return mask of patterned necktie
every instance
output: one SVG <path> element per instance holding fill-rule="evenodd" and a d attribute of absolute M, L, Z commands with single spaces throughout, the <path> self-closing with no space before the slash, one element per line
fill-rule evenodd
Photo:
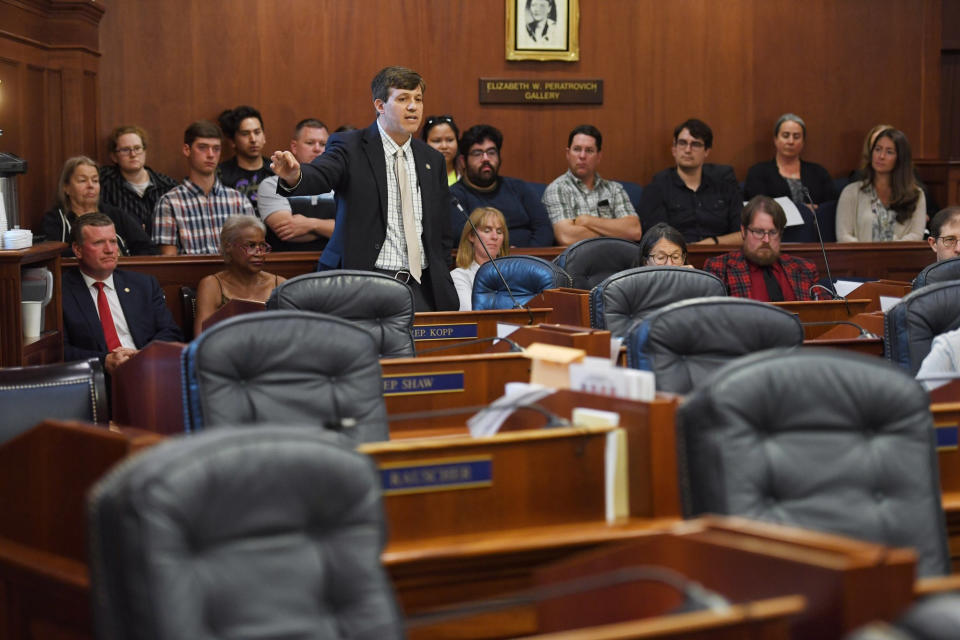
<path fill-rule="evenodd" d="M 100 319 L 108 351 L 111 352 L 120 347 L 121 343 L 115 327 L 112 315 L 106 295 L 103 282 L 95 282 L 94 285 L 98 290 L 97 305 Z"/>
<path fill-rule="evenodd" d="M 405 163 L 405 154 L 402 148 L 396 152 L 395 171 L 401 198 L 401 213 L 408 258 L 409 272 L 416 282 L 420 283 L 422 274 L 421 267 L 421 255 L 416 230 L 413 201 Z"/>

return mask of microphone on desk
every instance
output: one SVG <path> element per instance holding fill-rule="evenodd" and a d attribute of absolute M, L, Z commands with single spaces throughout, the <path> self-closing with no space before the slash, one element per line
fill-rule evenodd
<path fill-rule="evenodd" d="M 508 409 L 513 410 L 529 410 L 543 415 L 547 421 L 543 428 L 567 427 L 571 425 L 570 421 L 548 410 L 535 402 L 526 402 L 521 400 L 515 403 L 480 405 L 457 407 L 449 409 L 443 409 L 391 414 L 387 416 L 387 421 L 392 422 L 412 420 L 418 420 L 467 414 L 480 414 L 488 411 Z"/>
<path fill-rule="evenodd" d="M 493 266 L 501 282 L 504 284 L 506 292 L 513 303 L 515 309 L 525 309 L 529 315 L 529 324 L 533 325 L 535 322 L 532 312 L 527 306 L 520 304 L 514 295 L 498 266 L 494 258 L 490 253 L 483 242 L 480 242 L 482 249 L 489 261 Z M 480 238 L 476 227 L 456 196 L 450 195 L 451 204 L 457 208 L 464 217 L 475 235 Z"/>
<path fill-rule="evenodd" d="M 848 320 L 835 320 L 833 321 L 801 322 L 801 325 L 805 327 L 810 326 L 822 326 L 845 325 L 853 326 L 861 332 L 857 339 L 880 339 L 880 337 L 858 324 Z"/>
<path fill-rule="evenodd" d="M 801 185 L 801 192 L 806 203 L 808 203 L 811 211 L 820 246 L 829 284 L 829 287 L 824 287 L 832 292 L 834 299 L 845 299 L 838 295 L 835 286 L 830 269 L 819 223 L 816 210 L 816 206 L 808 189 L 805 185 Z"/>
<path fill-rule="evenodd" d="M 596 590 L 637 582 L 652 582 L 666 585 L 679 591 L 684 597 L 684 601 L 674 613 L 702 610 L 724 613 L 730 610 L 730 602 L 718 593 L 707 589 L 698 583 L 667 567 L 637 566 L 624 568 L 584 577 L 535 587 L 489 599 L 484 599 L 440 608 L 407 618 L 408 630 L 472 615 L 487 613 L 540 602 L 554 598 L 565 597 Z"/>
<path fill-rule="evenodd" d="M 417 355 L 421 356 L 440 351 L 448 350 L 487 342 L 504 342 L 510 345 L 510 352 L 523 352 L 523 347 L 513 340 L 507 337 L 491 336 L 467 340 L 469 341 L 461 342 L 439 346 L 424 350 L 419 351 Z"/>

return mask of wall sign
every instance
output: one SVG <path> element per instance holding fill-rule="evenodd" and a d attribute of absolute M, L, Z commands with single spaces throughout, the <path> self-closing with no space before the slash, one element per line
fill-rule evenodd
<path fill-rule="evenodd" d="M 547 79 L 479 78 L 479 103 L 487 104 L 603 104 L 603 79 Z"/>

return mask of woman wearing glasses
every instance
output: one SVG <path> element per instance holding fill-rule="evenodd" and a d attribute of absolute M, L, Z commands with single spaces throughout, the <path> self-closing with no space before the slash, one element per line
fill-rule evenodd
<path fill-rule="evenodd" d="M 221 230 L 220 237 L 221 251 L 226 269 L 201 279 L 197 287 L 196 310 L 194 325 L 194 336 L 201 334 L 203 322 L 219 309 L 233 299 L 266 302 L 274 288 L 286 278 L 263 271 L 266 256 L 272 249 L 265 241 L 265 224 L 252 215 L 235 215 L 228 218 Z"/>
<path fill-rule="evenodd" d="M 818 204 L 837 199 L 837 192 L 832 179 L 826 169 L 818 164 L 802 160 L 800 156 L 805 144 L 806 128 L 803 119 L 793 113 L 786 113 L 779 118 L 774 128 L 774 144 L 776 152 L 773 160 L 758 163 L 749 169 L 744 187 L 744 198 L 749 199 L 756 195 L 765 195 L 773 198 L 788 197 L 798 205 L 811 205 L 815 208 Z"/>
<path fill-rule="evenodd" d="M 654 225 L 644 233 L 639 243 L 640 253 L 640 266 L 686 266 L 687 249 L 685 240 L 680 232 L 666 223 L 661 222 Z"/>
<path fill-rule="evenodd" d="M 878 133 L 863 160 L 865 174 L 863 180 L 849 184 L 842 192 L 837 205 L 836 232 L 838 242 L 921 241 L 926 223 L 926 203 L 924 195 L 915 180 L 909 143 L 905 135 L 897 129 L 887 128 Z"/>
<path fill-rule="evenodd" d="M 105 214 L 114 222 L 120 255 L 156 255 L 160 251 L 152 242 L 138 219 L 126 211 L 102 202 L 98 168 L 96 162 L 87 156 L 75 156 L 67 160 L 63 167 L 58 185 L 55 207 L 43 214 L 42 227 L 47 240 L 65 242 L 69 245 L 72 225 L 80 216 L 98 212 Z M 72 249 L 68 246 L 62 255 L 73 258 Z"/>
<path fill-rule="evenodd" d="M 109 138 L 109 147 L 110 157 L 114 164 L 100 168 L 101 202 L 114 206 L 134 215 L 139 219 L 148 237 L 152 234 L 153 212 L 160 197 L 177 185 L 176 181 L 166 175 L 156 172 L 147 166 L 147 142 L 146 131 L 135 125 L 124 125 L 114 129 Z"/>
<path fill-rule="evenodd" d="M 453 184 L 459 179 L 461 173 L 457 168 L 459 130 L 452 117 L 448 115 L 441 115 L 437 116 L 429 116 L 425 118 L 421 136 L 422 140 L 442 154 L 445 160 L 449 186 Z"/>

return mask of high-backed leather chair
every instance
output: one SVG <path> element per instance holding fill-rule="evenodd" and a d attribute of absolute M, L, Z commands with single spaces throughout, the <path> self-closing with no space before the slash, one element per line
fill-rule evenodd
<path fill-rule="evenodd" d="M 916 276 L 912 282 L 912 289 L 916 290 L 925 286 L 936 283 L 949 281 L 960 280 L 960 257 L 956 257 L 936 262 L 926 267 Z"/>
<path fill-rule="evenodd" d="M 99 359 L 33 366 L 0 368 L 0 444 L 26 431 L 46 419 L 79 420 L 106 425 L 110 421 L 104 374 Z"/>
<path fill-rule="evenodd" d="M 632 326 L 628 331 L 626 339 L 628 367 L 654 372 L 657 390 L 687 394 L 722 365 L 743 355 L 777 347 L 795 347 L 802 344 L 804 337 L 803 327 L 795 315 L 770 304 L 742 298 L 726 297 L 707 297 L 675 302 L 654 312 Z"/>
<path fill-rule="evenodd" d="M 917 549 L 920 576 L 950 573 L 943 509 L 941 505 L 936 442 L 928 395 L 917 382 L 898 369 L 873 357 L 837 350 L 804 348 L 795 350 L 769 350 L 731 361 L 686 397 L 677 414 L 678 462 L 684 514 L 687 518 L 707 513 L 734 515 L 825 531 L 880 543 Z"/>
<path fill-rule="evenodd" d="M 589 290 L 611 275 L 640 265 L 640 253 L 638 244 L 624 239 L 599 237 L 579 241 L 571 245 L 554 259 L 554 263 L 566 271 L 572 279 L 574 288 Z"/>
<path fill-rule="evenodd" d="M 173 438 L 125 461 L 98 483 L 88 495 L 88 532 L 92 604 L 96 638 L 102 640 L 213 640 L 221 638 L 272 639 L 345 638 L 371 640 L 403 638 L 401 616 L 380 558 L 386 537 L 380 482 L 373 464 L 340 435 L 302 427 L 271 425 L 263 429 L 227 429 Z"/>
<path fill-rule="evenodd" d="M 907 370 L 915 376 L 924 358 L 928 355 L 933 338 L 940 334 L 960 327 L 960 281 L 948 281 L 928 285 L 903 297 L 900 302 L 884 314 L 884 351 L 886 358 Z"/>
<path fill-rule="evenodd" d="M 496 263 L 514 296 L 520 304 L 525 304 L 536 295 L 547 289 L 562 287 L 570 287 L 572 283 L 570 276 L 560 267 L 539 257 L 522 255 L 497 258 Z M 492 263 L 488 261 L 480 267 L 475 275 L 472 296 L 472 310 L 511 309 L 514 305 Z"/>
<path fill-rule="evenodd" d="M 376 346 L 370 332 L 340 318 L 304 311 L 275 311 L 232 317 L 208 329 L 185 348 L 182 357 L 182 377 L 184 384 L 185 425 L 188 431 L 214 427 L 269 423 L 314 425 L 342 431 L 358 442 L 389 440 L 382 390 L 381 369 Z"/>
<path fill-rule="evenodd" d="M 676 301 L 699 297 L 716 296 L 726 296 L 726 290 L 722 281 L 711 273 L 685 267 L 661 266 L 646 266 L 622 271 L 610 276 L 590 291 L 590 314 L 592 327 L 609 330 L 615 336 L 622 336 L 633 323 L 656 310 Z"/>
<path fill-rule="evenodd" d="M 273 291 L 267 302 L 267 309 L 297 309 L 322 313 L 346 319 L 370 331 L 376 341 L 380 357 L 414 357 L 415 351 L 412 331 L 415 309 L 412 292 L 408 286 L 384 274 L 374 272 L 347 270 L 330 270 L 298 276 L 282 283 Z"/>

